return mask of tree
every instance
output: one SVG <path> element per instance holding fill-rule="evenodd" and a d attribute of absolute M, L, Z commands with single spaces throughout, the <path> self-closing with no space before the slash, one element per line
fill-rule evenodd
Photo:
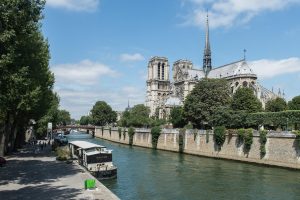
<path fill-rule="evenodd" d="M 300 95 L 295 97 L 290 101 L 288 103 L 288 109 L 291 110 L 300 110 Z"/>
<path fill-rule="evenodd" d="M 85 125 L 92 124 L 92 118 L 89 116 L 81 116 L 80 121 L 79 120 L 80 125 Z"/>
<path fill-rule="evenodd" d="M 247 120 L 246 122 L 247 117 L 247 113 L 244 111 L 233 111 L 230 107 L 226 106 L 227 107 L 221 107 L 215 112 L 214 113 L 211 118 L 211 122 L 210 123 L 214 126 L 224 126 L 227 128 L 240 128 L 247 127 Z"/>
<path fill-rule="evenodd" d="M 254 94 L 253 90 L 249 88 L 239 88 L 233 96 L 233 99 L 231 104 L 231 108 L 234 110 L 243 110 L 251 113 L 252 112 L 258 112 L 262 110 L 262 105 L 261 103 Z"/>
<path fill-rule="evenodd" d="M 278 98 L 270 100 L 266 103 L 266 105 L 265 110 L 271 112 L 278 112 L 286 110 L 287 106 L 287 105 L 286 101 L 282 98 L 278 97 Z"/>
<path fill-rule="evenodd" d="M 71 123 L 71 119 L 70 114 L 68 111 L 64 110 L 58 110 L 58 124 L 65 125 L 69 124 Z"/>
<path fill-rule="evenodd" d="M 123 126 L 130 127 L 128 126 L 138 127 L 142 127 L 147 126 L 150 124 L 150 120 L 149 116 L 150 112 L 150 109 L 142 104 L 137 104 L 139 105 L 135 105 L 130 111 L 125 111 L 120 121 L 121 121 L 121 125 Z"/>
<path fill-rule="evenodd" d="M 203 127 L 207 124 L 211 126 L 209 123 L 213 114 L 219 107 L 224 106 L 229 104 L 231 99 L 230 96 L 230 90 L 227 81 L 224 79 L 203 79 L 197 83 L 192 91 L 188 94 L 184 103 L 184 115 L 186 120 L 191 122 L 197 127 Z"/>
<path fill-rule="evenodd" d="M 34 119 L 37 121 L 45 115 L 50 107 L 49 101 L 53 95 L 52 89 L 54 82 L 54 75 L 50 72 L 48 64 L 49 57 L 49 50 L 47 42 L 42 35 L 41 28 L 42 11 L 46 1 L 12 0 L 2 0 L 0 4 L 0 75 L 0 107 L 1 113 L 4 117 L 3 122 L 3 131 L 0 132 L 0 155 L 9 150 L 15 149 L 15 146 L 19 146 L 24 138 L 24 131 L 30 119 Z M 10 143 L 10 149 L 7 148 Z"/>
<path fill-rule="evenodd" d="M 113 111 L 111 107 L 104 101 L 97 101 L 93 107 L 91 111 L 91 113 L 92 119 L 95 125 L 103 126 L 108 124 L 116 122 L 117 115 L 115 111 Z"/>
<path fill-rule="evenodd" d="M 183 108 L 181 107 L 175 107 L 171 109 L 170 116 L 170 121 L 173 125 L 174 128 L 183 128 L 187 123 L 184 118 L 183 113 Z"/>

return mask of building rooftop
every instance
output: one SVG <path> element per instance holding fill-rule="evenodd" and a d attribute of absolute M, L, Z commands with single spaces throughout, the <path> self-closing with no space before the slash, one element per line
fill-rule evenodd
<path fill-rule="evenodd" d="M 79 148 L 86 149 L 99 147 L 97 148 L 106 148 L 103 146 L 92 143 L 84 141 L 73 141 L 69 142 L 69 143 L 79 147 Z"/>

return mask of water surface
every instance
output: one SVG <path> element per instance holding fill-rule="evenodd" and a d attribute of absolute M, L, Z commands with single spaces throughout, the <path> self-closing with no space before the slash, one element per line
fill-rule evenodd
<path fill-rule="evenodd" d="M 199 157 L 190 155 L 185 155 L 171 152 L 155 150 L 125 145 L 114 143 L 99 139 L 94 139 L 91 141 L 105 146 L 113 150 L 113 160 L 118 169 L 118 178 L 114 180 L 106 180 L 101 182 L 116 194 L 120 198 L 126 200 L 132 200 L 136 199 L 141 200 L 178 199 L 182 200 L 203 199 L 230 199 L 247 200 L 270 199 L 287 200 L 291 199 L 300 200 L 300 172 L 298 171 L 279 168 L 262 166 L 245 163 Z"/>

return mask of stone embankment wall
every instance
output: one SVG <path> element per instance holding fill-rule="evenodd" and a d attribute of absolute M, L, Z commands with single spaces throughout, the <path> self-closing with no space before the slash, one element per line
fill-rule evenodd
<path fill-rule="evenodd" d="M 237 135 L 227 136 L 225 141 L 221 148 L 221 149 L 216 145 L 211 131 L 197 130 L 199 131 L 191 130 L 187 130 L 183 136 L 183 152 L 189 154 L 208 157 L 228 159 L 263 164 L 284 167 L 298 169 L 300 169 L 300 149 L 298 143 L 295 139 L 295 135 L 287 132 L 270 132 L 267 136 L 267 142 L 265 146 L 266 149 L 266 153 L 262 158 L 260 152 L 259 132 L 253 132 L 253 142 L 249 152 L 244 152 L 244 147 L 243 143 L 239 142 Z M 170 151 L 179 152 L 179 129 L 163 129 L 158 141 L 157 148 L 158 149 Z M 126 128 L 125 137 L 124 139 L 123 128 L 120 136 L 117 128 L 111 128 L 111 132 L 108 128 L 103 128 L 103 134 L 101 127 L 95 129 L 95 137 L 119 143 L 129 144 L 129 137 Z M 133 145 L 149 148 L 152 148 L 150 129 L 135 129 L 135 133 L 133 137 Z"/>

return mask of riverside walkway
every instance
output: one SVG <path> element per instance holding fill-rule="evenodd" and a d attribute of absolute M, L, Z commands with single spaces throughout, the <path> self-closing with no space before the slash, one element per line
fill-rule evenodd
<path fill-rule="evenodd" d="M 46 146 L 43 150 L 36 151 L 36 149 L 32 147 L 27 147 L 12 155 L 6 157 L 7 161 L 6 167 L 0 167 L 0 199 L 6 200 L 21 199 L 23 200 L 44 199 L 74 199 L 109 200 L 120 199 L 103 185 L 103 184 L 96 180 L 97 189 L 90 191 L 84 189 L 84 180 L 88 179 L 95 178 L 91 175 L 83 168 L 76 163 L 68 164 L 66 162 L 56 161 L 55 156 L 50 150 L 50 146 Z"/>

